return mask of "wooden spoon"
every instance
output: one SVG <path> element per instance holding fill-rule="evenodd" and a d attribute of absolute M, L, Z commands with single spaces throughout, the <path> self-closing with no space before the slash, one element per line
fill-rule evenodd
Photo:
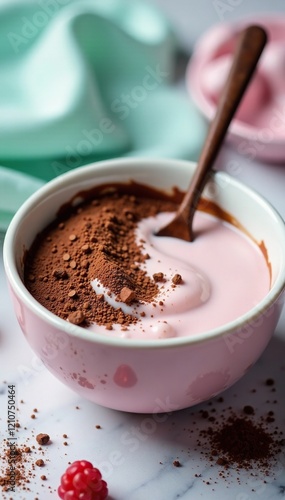
<path fill-rule="evenodd" d="M 230 123 L 253 74 L 259 58 L 267 41 L 267 36 L 265 30 L 259 26 L 252 25 L 248 27 L 241 32 L 235 52 L 230 72 L 224 88 L 221 94 L 215 116 L 211 124 L 195 171 L 188 189 L 181 203 L 173 220 L 167 225 L 157 232 L 157 236 L 167 236 L 179 238 L 188 241 L 193 241 L 193 231 L 192 227 L 193 217 L 204 187 L 210 175 L 211 168 L 216 158 L 225 136 Z"/>

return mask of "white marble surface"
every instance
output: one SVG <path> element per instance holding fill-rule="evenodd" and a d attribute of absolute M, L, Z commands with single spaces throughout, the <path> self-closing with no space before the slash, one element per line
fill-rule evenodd
<path fill-rule="evenodd" d="M 279 500 L 285 497 L 285 465 L 284 449 L 264 483 L 263 473 L 252 476 L 250 472 L 239 472 L 241 480 L 237 483 L 237 472 L 233 466 L 225 480 L 219 476 L 220 466 L 211 464 L 203 455 L 203 449 L 196 446 L 199 428 L 208 427 L 208 422 L 201 418 L 198 410 L 215 408 L 218 421 L 223 408 L 230 406 L 239 414 L 244 405 L 252 405 L 256 410 L 255 420 L 273 409 L 277 420 L 273 425 L 285 430 L 285 310 L 280 320 L 271 342 L 260 359 L 245 377 L 223 394 L 224 403 L 207 402 L 196 407 L 163 416 L 163 422 L 158 422 L 152 415 L 135 415 L 122 413 L 103 408 L 83 400 L 59 382 L 43 366 L 30 349 L 17 323 L 8 294 L 1 256 L 0 267 L 0 409 L 1 457 L 6 447 L 2 440 L 7 436 L 7 383 L 15 383 L 17 398 L 17 419 L 20 425 L 16 434 L 18 445 L 37 445 L 25 467 L 31 468 L 31 464 L 41 455 L 34 437 L 40 432 L 49 433 L 52 442 L 44 448 L 45 467 L 41 468 L 35 467 L 34 476 L 29 485 L 30 492 L 17 488 L 15 493 L 6 495 L 6 499 L 27 500 L 57 498 L 56 491 L 60 476 L 64 471 L 69 461 L 85 458 L 91 461 L 101 469 L 108 483 L 111 500 L 172 500 L 176 499 L 237 500 Z M 285 218 L 285 165 L 275 166 L 248 160 L 225 147 L 219 158 L 219 167 L 229 171 L 235 166 L 234 175 L 264 195 Z M 219 20 L 213 2 L 208 1 L 209 10 L 205 9 L 205 0 L 197 8 L 198 21 L 194 23 L 192 14 L 191 23 L 194 31 L 187 38 L 186 27 L 187 12 L 191 10 L 190 2 L 182 1 L 175 2 L 156 0 L 173 18 L 188 48 L 198 33 L 209 24 Z M 232 18 L 245 10 L 245 5 L 251 4 L 253 11 L 258 2 L 236 2 L 236 7 L 228 14 Z M 267 378 L 275 378 L 276 393 L 264 383 Z M 275 0 L 270 5 L 280 10 L 282 3 Z M 183 467 L 175 468 L 172 462 L 178 458 Z M 46 475 L 47 481 L 39 479 L 42 474 Z M 30 418 L 34 412 L 36 419 Z"/>

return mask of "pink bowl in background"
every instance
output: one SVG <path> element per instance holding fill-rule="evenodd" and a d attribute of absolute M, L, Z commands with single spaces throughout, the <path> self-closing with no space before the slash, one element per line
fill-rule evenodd
<path fill-rule="evenodd" d="M 229 130 L 228 138 L 232 143 L 239 153 L 250 159 L 258 159 L 280 163 L 285 161 L 285 16 L 264 15 L 259 17 L 251 18 L 234 23 L 222 23 L 213 27 L 198 40 L 186 72 L 186 84 L 189 92 L 195 103 L 207 120 L 211 120 L 215 112 L 218 97 L 228 73 L 237 37 L 240 31 L 248 25 L 253 24 L 258 24 L 264 27 L 268 35 L 268 42 L 259 62 L 258 67 Z"/>
<path fill-rule="evenodd" d="M 111 338 L 69 323 L 54 315 L 38 303 L 27 290 L 23 282 L 24 257 L 36 236 L 48 223 L 54 219 L 59 208 L 79 192 L 107 182 L 125 182 L 131 179 L 144 184 L 169 191 L 174 185 L 184 190 L 195 168 L 195 163 L 176 160 L 140 159 L 118 159 L 98 163 L 72 171 L 59 177 L 42 187 L 23 204 L 14 217 L 7 231 L 4 243 L 4 264 L 16 316 L 28 343 L 47 368 L 61 381 L 81 396 L 106 407 L 124 411 L 156 414 L 186 408 L 208 399 L 223 391 L 240 379 L 257 360 L 266 347 L 274 331 L 283 306 L 285 279 L 285 232 L 283 220 L 269 203 L 253 191 L 225 173 L 215 173 L 204 191 L 204 197 L 212 200 L 238 220 L 257 242 L 263 241 L 267 251 L 272 273 L 271 289 L 263 300 L 238 319 L 221 327 L 187 338 L 169 338 L 145 341 L 125 338 Z"/>

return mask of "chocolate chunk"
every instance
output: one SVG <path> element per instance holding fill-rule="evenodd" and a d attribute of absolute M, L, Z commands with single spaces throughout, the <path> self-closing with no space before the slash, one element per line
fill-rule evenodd
<path fill-rule="evenodd" d="M 37 459 L 39 460 L 36 460 L 35 464 L 40 467 L 44 466 L 44 461 L 41 459 Z"/>
<path fill-rule="evenodd" d="M 120 297 L 121 301 L 127 304 L 131 304 L 136 298 L 136 296 L 135 292 L 127 287 L 123 287 L 120 293 Z"/>
<path fill-rule="evenodd" d="M 248 405 L 246 405 L 245 407 L 244 405 L 243 411 L 245 414 L 250 415 L 254 415 L 255 413 L 254 408 L 252 406 Z"/>
<path fill-rule="evenodd" d="M 67 279 L 68 277 L 68 275 L 65 269 L 61 269 L 61 268 L 59 269 L 55 269 L 52 274 L 53 274 L 53 276 L 57 279 Z"/>
<path fill-rule="evenodd" d="M 81 310 L 77 310 L 69 314 L 68 319 L 69 322 L 75 324 L 75 325 L 79 325 L 83 323 L 85 320 L 85 316 Z"/>
<path fill-rule="evenodd" d="M 156 282 L 160 282 L 164 281 L 164 274 L 161 272 L 157 272 L 159 273 L 154 273 L 153 276 L 154 281 Z"/>
<path fill-rule="evenodd" d="M 177 467 L 181 467 L 182 466 L 179 460 L 174 460 L 173 463 L 174 466 Z"/>
<path fill-rule="evenodd" d="M 182 276 L 179 274 L 175 274 L 172 278 L 172 283 L 174 283 L 176 285 L 181 284 L 183 280 L 182 281 Z"/>
<path fill-rule="evenodd" d="M 50 440 L 50 436 L 48 434 L 44 433 L 41 433 L 36 436 L 36 438 L 37 442 L 41 445 L 47 445 Z"/>

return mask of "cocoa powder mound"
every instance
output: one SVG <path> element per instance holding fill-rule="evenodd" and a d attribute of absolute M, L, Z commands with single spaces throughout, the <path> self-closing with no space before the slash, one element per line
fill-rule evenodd
<path fill-rule="evenodd" d="M 209 434 L 212 448 L 218 450 L 226 456 L 229 462 L 236 462 L 241 467 L 246 468 L 250 467 L 251 462 L 253 461 L 263 465 L 267 465 L 268 461 L 273 455 L 273 446 L 275 443 L 271 435 L 266 431 L 262 425 L 253 422 L 243 417 L 230 417 L 223 427 L 215 432 Z"/>
<path fill-rule="evenodd" d="M 138 221 L 146 217 L 153 216 L 162 211 L 175 212 L 178 204 L 171 200 L 117 193 L 114 188 L 112 193 L 97 195 L 94 199 L 86 201 L 73 209 L 70 205 L 64 213 L 38 236 L 26 256 L 24 280 L 26 286 L 35 299 L 57 316 L 83 327 L 95 323 L 106 326 L 109 330 L 116 323 L 127 326 L 138 321 L 136 317 L 123 312 L 120 307 L 113 307 L 105 301 L 104 292 L 96 294 L 90 282 L 96 278 L 119 301 L 128 304 L 154 301 L 158 291 L 158 286 L 155 278 L 149 276 L 139 266 L 149 257 L 144 251 L 143 241 L 136 243 L 135 232 Z"/>
<path fill-rule="evenodd" d="M 283 432 L 276 428 L 273 432 L 269 430 L 268 425 L 267 416 L 254 420 L 247 416 L 232 413 L 225 418 L 222 414 L 222 421 L 199 432 L 199 435 L 202 441 L 198 440 L 198 444 L 201 446 L 203 441 L 210 445 L 210 457 L 212 461 L 215 456 L 216 464 L 222 466 L 226 469 L 232 466 L 247 470 L 251 470 L 255 467 L 263 471 L 265 475 L 268 474 L 275 457 L 280 453 L 284 444 Z"/>

